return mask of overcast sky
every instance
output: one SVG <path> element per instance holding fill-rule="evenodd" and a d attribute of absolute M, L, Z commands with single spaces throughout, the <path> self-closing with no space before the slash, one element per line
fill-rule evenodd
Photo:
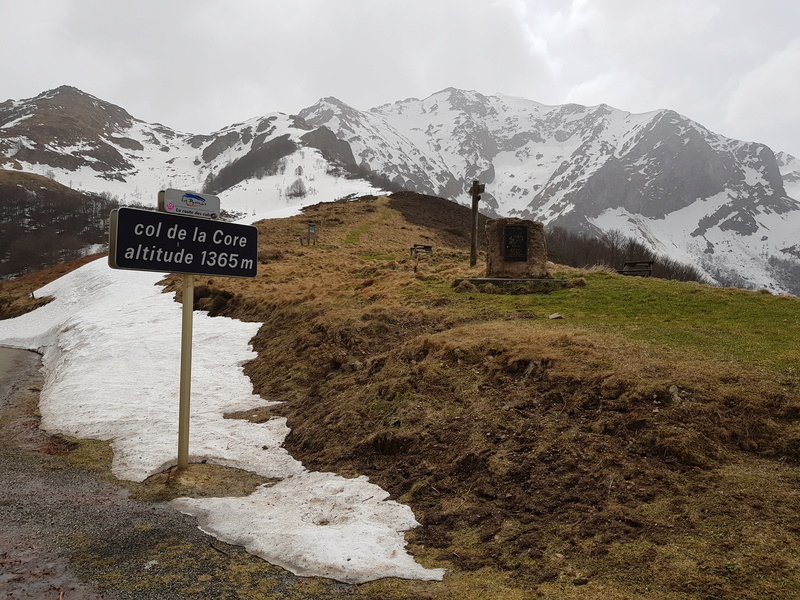
<path fill-rule="evenodd" d="M 551 105 L 573 102 L 592 106 L 603 103 L 634 113 L 671 108 L 718 133 L 747 141 L 758 141 L 800 157 L 800 3 L 796 0 L 329 0 L 2 0 L 0 100 L 29 98 L 65 83 L 121 106 L 137 118 L 193 133 L 208 133 L 236 122 L 277 111 L 295 114 L 324 96 L 333 96 L 360 110 L 412 97 L 423 98 L 447 87 L 519 96 Z"/>

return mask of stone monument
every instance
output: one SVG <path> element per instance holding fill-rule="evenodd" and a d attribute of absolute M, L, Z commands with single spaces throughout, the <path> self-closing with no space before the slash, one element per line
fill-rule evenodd
<path fill-rule="evenodd" d="M 547 254 L 543 223 L 523 219 L 503 218 L 488 221 L 486 227 L 487 258 L 486 277 L 495 278 L 536 279 L 547 277 L 546 265 Z"/>

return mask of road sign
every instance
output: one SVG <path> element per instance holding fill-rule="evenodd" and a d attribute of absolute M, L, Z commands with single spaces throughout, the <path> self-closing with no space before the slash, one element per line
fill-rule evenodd
<path fill-rule="evenodd" d="M 220 214 L 220 201 L 219 197 L 211 195 L 173 189 L 167 189 L 159 192 L 158 197 L 158 211 L 212 219 L 218 219 Z"/>
<path fill-rule="evenodd" d="M 159 193 L 159 212 L 129 208 L 120 208 L 111 212 L 108 264 L 111 268 L 178 273 L 183 273 L 183 296 L 177 466 L 179 471 L 185 470 L 189 463 L 189 440 L 193 313 L 194 305 L 194 275 L 199 274 L 238 277 L 255 277 L 257 273 L 258 231 L 256 227 L 218 221 L 220 200 L 216 197 L 169 189 Z"/>
<path fill-rule="evenodd" d="M 255 277 L 257 272 L 258 230 L 252 226 L 125 207 L 112 211 L 108 261 L 111 268 L 148 271 L 240 277 Z"/>

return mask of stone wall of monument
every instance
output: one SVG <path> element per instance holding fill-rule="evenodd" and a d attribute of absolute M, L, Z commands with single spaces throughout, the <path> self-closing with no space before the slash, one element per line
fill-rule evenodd
<path fill-rule="evenodd" d="M 504 218 L 488 221 L 486 226 L 487 258 L 486 276 L 496 278 L 543 278 L 547 276 L 546 264 L 547 254 L 543 223 L 522 219 Z"/>

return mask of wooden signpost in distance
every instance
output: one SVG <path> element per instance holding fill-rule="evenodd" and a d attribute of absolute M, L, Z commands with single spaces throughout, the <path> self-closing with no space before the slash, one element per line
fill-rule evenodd
<path fill-rule="evenodd" d="M 236 277 L 255 277 L 257 272 L 258 230 L 255 226 L 216 221 L 219 211 L 219 199 L 214 196 L 174 190 L 159 193 L 159 212 L 129 208 L 115 209 L 111 214 L 108 263 L 111 268 L 183 274 L 182 325 L 177 469 L 182 470 L 188 468 L 191 380 L 194 279 L 196 274 Z"/>
<path fill-rule="evenodd" d="M 478 213 L 478 203 L 480 199 L 480 194 L 485 192 L 485 184 L 481 184 L 476 180 L 474 180 L 470 191 L 472 198 L 472 210 L 471 233 L 471 243 L 470 266 L 475 266 L 477 262 L 477 245 Z"/>

